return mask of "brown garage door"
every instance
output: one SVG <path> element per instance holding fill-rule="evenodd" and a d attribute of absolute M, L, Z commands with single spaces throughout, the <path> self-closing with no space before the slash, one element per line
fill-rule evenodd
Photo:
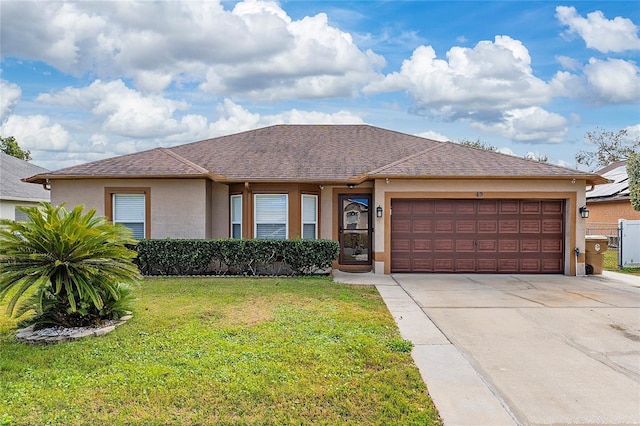
<path fill-rule="evenodd" d="M 564 269 L 563 261 L 564 255 L 564 202 L 560 200 L 457 200 L 435 199 L 392 199 L 391 232 L 391 272 L 438 272 L 519 273 L 562 273 Z"/>

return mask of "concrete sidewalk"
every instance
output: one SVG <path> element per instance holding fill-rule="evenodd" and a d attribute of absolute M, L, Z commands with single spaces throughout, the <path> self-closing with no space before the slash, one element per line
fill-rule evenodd
<path fill-rule="evenodd" d="M 335 282 L 347 284 L 375 285 L 399 328 L 401 336 L 413 343 L 412 356 L 445 425 L 514 425 L 518 424 L 503 401 L 493 391 L 467 360 L 433 323 L 420 307 L 398 283 L 391 276 L 369 273 L 346 273 L 334 269 L 333 276 Z"/>
<path fill-rule="evenodd" d="M 559 275 L 404 274 L 392 276 L 369 274 L 346 274 L 335 270 L 334 281 L 343 283 L 375 285 L 399 327 L 401 335 L 414 343 L 413 358 L 446 425 L 604 425 L 615 424 L 640 425 L 640 277 L 610 272 L 595 276 L 572 277 Z"/>

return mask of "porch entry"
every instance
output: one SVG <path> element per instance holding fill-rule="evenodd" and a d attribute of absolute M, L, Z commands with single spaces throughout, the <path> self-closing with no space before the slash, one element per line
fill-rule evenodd
<path fill-rule="evenodd" d="M 371 265 L 371 249 L 372 233 L 371 222 L 372 224 L 370 207 L 371 203 L 371 194 L 340 194 L 338 206 L 340 254 L 339 259 L 339 263 L 345 265 Z"/>

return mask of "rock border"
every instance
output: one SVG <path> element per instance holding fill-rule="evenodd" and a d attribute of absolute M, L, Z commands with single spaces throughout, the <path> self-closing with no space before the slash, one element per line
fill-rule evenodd
<path fill-rule="evenodd" d="M 18 330 L 16 336 L 17 340 L 31 344 L 52 344 L 68 342 L 88 337 L 97 337 L 105 335 L 109 333 L 119 326 L 125 323 L 134 316 L 131 314 L 127 314 L 119 319 L 106 322 L 103 326 L 98 326 L 66 328 L 60 327 L 52 327 L 38 330 L 34 330 L 34 326 L 32 325 Z"/>

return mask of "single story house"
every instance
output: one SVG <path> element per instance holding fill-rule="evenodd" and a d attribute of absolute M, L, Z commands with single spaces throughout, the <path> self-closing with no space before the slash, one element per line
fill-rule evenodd
<path fill-rule="evenodd" d="M 50 192 L 41 186 L 38 186 L 23 182 L 22 179 L 26 178 L 35 174 L 39 174 L 48 172 L 48 170 L 38 166 L 4 153 L 0 151 L 0 218 L 12 220 L 24 220 L 25 216 L 17 207 L 25 207 L 36 206 L 41 202 L 50 201 Z"/>
<path fill-rule="evenodd" d="M 629 180 L 625 160 L 611 164 L 603 169 L 594 172 L 610 180 L 607 184 L 599 185 L 594 188 L 587 188 L 586 197 L 586 202 L 590 212 L 589 218 L 587 220 L 587 232 L 594 234 L 609 234 L 617 236 L 618 219 L 636 220 L 640 220 L 640 211 L 634 210 L 630 200 Z"/>
<path fill-rule="evenodd" d="M 370 270 L 383 274 L 405 272 L 524 273 L 584 274 L 585 222 L 577 211 L 585 204 L 585 187 L 608 182 L 598 175 L 452 143 L 436 141 L 367 125 L 278 125 L 167 148 L 158 148 L 31 176 L 25 181 L 50 186 L 52 203 L 83 204 L 114 221 L 130 226 L 138 238 L 324 238 L 340 242 L 340 256 L 334 267 L 346 270 Z"/>

